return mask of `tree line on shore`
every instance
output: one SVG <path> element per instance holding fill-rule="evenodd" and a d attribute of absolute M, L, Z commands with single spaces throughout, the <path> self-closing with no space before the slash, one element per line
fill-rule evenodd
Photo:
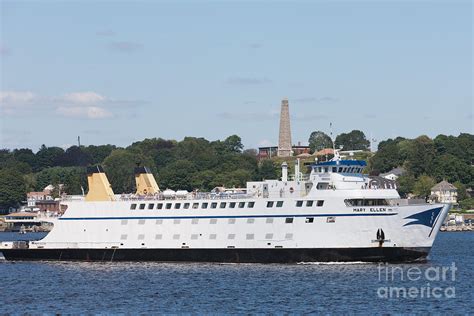
<path fill-rule="evenodd" d="M 21 202 L 26 200 L 26 192 L 43 190 L 49 183 L 58 188 L 58 184 L 64 184 L 63 190 L 69 194 L 80 194 L 87 190 L 86 166 L 102 164 L 115 193 L 124 193 L 133 192 L 135 188 L 133 170 L 138 165 L 147 166 L 151 169 L 161 188 L 192 190 L 197 189 L 206 191 L 218 186 L 235 187 L 245 186 L 246 182 L 278 178 L 280 174 L 280 165 L 271 160 L 258 160 L 256 149 L 244 149 L 240 137 L 234 134 L 223 140 L 209 141 L 203 138 L 187 137 L 180 141 L 154 138 L 136 142 L 125 148 L 109 145 L 72 146 L 64 150 L 58 147 L 48 147 L 44 145 L 35 153 L 30 149 L 24 148 L 11 150 L 0 149 L 0 210 L 18 206 Z M 455 184 L 459 191 L 459 198 L 466 208 L 474 207 L 474 201 L 467 196 L 466 189 L 474 187 L 474 135 L 461 133 L 458 137 L 441 135 L 433 139 L 423 136 L 413 139 L 398 138 L 385 140 L 379 143 L 378 151 L 373 155 L 367 155 L 368 164 L 367 172 L 374 175 L 402 166 L 407 172 L 399 178 L 399 190 L 402 195 L 410 193 L 423 197 L 429 195 L 432 185 L 444 179 Z M 362 131 L 352 131 L 338 135 L 335 140 L 336 147 L 345 150 L 368 150 L 370 144 Z M 331 138 L 320 130 L 310 134 L 309 142 L 312 152 L 333 146 Z"/>

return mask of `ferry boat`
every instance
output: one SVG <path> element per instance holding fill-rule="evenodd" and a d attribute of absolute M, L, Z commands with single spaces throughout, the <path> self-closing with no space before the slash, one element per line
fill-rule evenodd
<path fill-rule="evenodd" d="M 361 261 L 372 262 L 409 262 L 426 260 L 435 239 L 450 208 L 449 204 L 413 203 L 409 200 L 401 199 L 395 188 L 375 188 L 370 186 L 369 178 L 362 173 L 367 163 L 356 160 L 342 160 L 337 152 L 333 160 L 312 164 L 309 176 L 303 178 L 298 161 L 293 179 L 288 176 L 288 164 L 282 163 L 282 179 L 247 183 L 246 190 L 209 193 L 160 190 L 151 172 L 143 166 L 135 170 L 137 193 L 127 195 L 115 195 L 102 168 L 98 166 L 88 169 L 89 190 L 86 196 L 64 198 L 61 203 L 67 210 L 59 217 L 44 219 L 55 226 L 43 240 L 24 242 L 1 242 L 0 251 L 7 260 L 36 260 L 147 261 L 212 262 L 229 263 L 280 263 Z"/>

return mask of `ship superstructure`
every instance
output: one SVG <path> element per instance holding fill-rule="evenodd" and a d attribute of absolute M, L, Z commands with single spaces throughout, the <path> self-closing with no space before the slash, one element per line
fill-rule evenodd
<path fill-rule="evenodd" d="M 370 187 L 368 177 L 362 173 L 366 162 L 354 160 L 342 160 L 337 153 L 333 160 L 312 165 L 309 176 L 302 176 L 298 162 L 293 177 L 288 176 L 288 164 L 282 164 L 282 179 L 247 183 L 246 191 L 240 190 L 209 193 L 166 190 L 161 191 L 149 170 L 143 167 L 135 169 L 137 189 L 136 194 L 114 195 L 103 169 L 97 167 L 88 169 L 89 192 L 86 197 L 68 197 L 61 202 L 67 209 L 62 216 L 48 220 L 55 226 L 43 240 L 32 242 L 2 243 L 0 251 L 9 259 L 98 260 L 102 261 L 131 260 L 219 262 L 276 262 L 289 263 L 323 261 L 389 261 L 396 262 L 425 260 L 450 208 L 448 204 L 415 204 L 401 198 L 396 190 Z"/>

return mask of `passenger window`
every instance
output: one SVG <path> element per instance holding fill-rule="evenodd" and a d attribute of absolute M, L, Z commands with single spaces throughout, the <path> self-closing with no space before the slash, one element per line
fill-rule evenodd
<path fill-rule="evenodd" d="M 303 201 L 297 201 L 296 204 L 297 207 L 302 207 L 303 203 Z"/>
<path fill-rule="evenodd" d="M 203 209 L 207 209 L 208 205 L 208 203 L 206 202 L 204 203 L 202 203 L 202 207 Z"/>
<path fill-rule="evenodd" d="M 137 206 L 137 204 L 131 204 L 130 208 L 131 210 L 135 210 Z"/>
<path fill-rule="evenodd" d="M 312 200 L 310 201 L 306 201 L 306 207 L 312 207 L 313 205 L 313 201 Z"/>
<path fill-rule="evenodd" d="M 337 167 L 332 167 L 332 172 L 335 173 L 337 172 Z"/>
<path fill-rule="evenodd" d="M 283 201 L 278 201 L 276 205 L 277 208 L 278 206 L 278 208 L 283 206 Z"/>
<path fill-rule="evenodd" d="M 139 209 L 140 207 L 140 211 L 141 210 L 145 209 L 145 204 L 140 204 Z"/>
<path fill-rule="evenodd" d="M 235 208 L 236 204 L 236 202 L 230 202 L 230 206 L 229 204 L 230 208 Z"/>
<path fill-rule="evenodd" d="M 185 203 L 183 208 L 185 209 L 189 209 L 190 205 L 190 203 Z"/>
<path fill-rule="evenodd" d="M 211 202 L 211 208 L 213 209 L 217 208 L 217 202 L 213 202 L 212 204 Z"/>
<path fill-rule="evenodd" d="M 239 208 L 244 208 L 245 206 L 245 202 L 239 202 Z"/>
<path fill-rule="evenodd" d="M 293 218 L 286 218 L 285 220 L 285 224 L 286 223 L 288 224 L 293 223 Z"/>
<path fill-rule="evenodd" d="M 248 205 L 249 208 L 253 208 L 255 204 L 255 202 L 249 202 Z"/>
<path fill-rule="evenodd" d="M 171 203 L 167 203 L 166 205 L 166 209 L 171 209 L 172 205 Z"/>
<path fill-rule="evenodd" d="M 192 209 L 193 208 L 194 209 L 198 209 L 199 205 L 199 203 L 193 203 Z"/>
<path fill-rule="evenodd" d="M 176 203 L 175 205 L 175 209 L 180 209 L 181 205 L 181 203 Z"/>
<path fill-rule="evenodd" d="M 163 204 L 162 203 L 158 203 L 157 205 L 157 209 L 162 209 L 163 208 Z"/>
<path fill-rule="evenodd" d="M 154 209 L 154 204 L 152 203 L 150 204 L 148 204 L 148 209 L 150 210 Z"/>
<path fill-rule="evenodd" d="M 322 207 L 324 204 L 324 200 L 318 200 L 317 202 L 317 206 L 320 207 Z"/>
<path fill-rule="evenodd" d="M 313 223 L 314 222 L 314 218 L 312 217 L 307 217 L 305 221 L 305 223 Z"/>
<path fill-rule="evenodd" d="M 268 201 L 267 204 L 267 208 L 272 208 L 274 204 L 274 202 L 272 201 Z"/>
<path fill-rule="evenodd" d="M 221 202 L 220 204 L 220 208 L 223 208 L 221 209 L 226 208 L 226 202 Z"/>

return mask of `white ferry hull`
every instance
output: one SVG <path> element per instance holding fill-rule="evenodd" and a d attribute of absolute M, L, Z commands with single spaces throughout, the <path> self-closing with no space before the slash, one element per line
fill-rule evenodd
<path fill-rule="evenodd" d="M 42 240 L 36 242 L 11 244 L 1 243 L 0 250 L 8 260 L 56 260 L 194 262 L 250 263 L 344 262 L 351 261 L 378 262 L 409 262 L 426 260 L 438 232 L 449 210 L 451 205 L 435 204 L 412 205 L 378 208 L 360 208 L 348 207 L 333 212 L 332 202 L 340 200 L 326 198 L 325 207 L 290 208 L 266 208 L 266 201 L 256 201 L 253 209 L 243 208 L 237 211 L 216 209 L 203 211 L 187 210 L 130 210 L 130 202 L 111 202 L 89 203 L 90 207 L 85 211 L 83 203 L 70 203 L 67 212 L 60 218 L 55 220 L 53 230 Z M 284 202 L 294 206 L 294 200 L 289 199 Z M 147 204 L 164 201 L 150 200 Z"/>

